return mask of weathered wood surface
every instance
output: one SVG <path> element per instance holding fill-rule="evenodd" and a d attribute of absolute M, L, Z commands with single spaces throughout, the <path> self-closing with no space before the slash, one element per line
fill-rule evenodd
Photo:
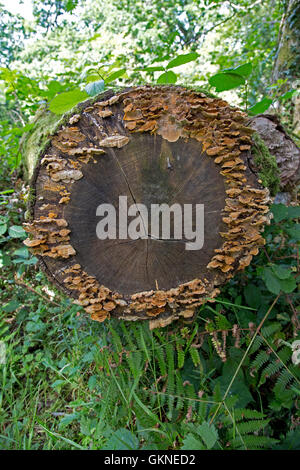
<path fill-rule="evenodd" d="M 234 273 L 248 265 L 264 241 L 260 233 L 267 220 L 269 195 L 249 166 L 252 129 L 247 127 L 248 117 L 222 100 L 208 97 L 202 94 L 179 87 L 154 87 L 144 86 L 117 93 L 107 92 L 94 102 L 84 102 L 69 120 L 58 128 L 41 155 L 32 180 L 35 196 L 32 206 L 32 221 L 25 226 L 30 236 L 25 242 L 40 259 L 50 278 L 76 300 L 96 320 L 101 321 L 110 316 L 127 319 L 150 319 L 152 327 L 165 325 L 181 316 L 188 318 L 193 317 L 196 307 L 218 295 L 218 286 L 232 277 Z M 144 204 L 150 210 L 151 204 L 204 204 L 204 244 L 201 250 L 186 251 L 186 240 L 164 239 L 153 238 L 149 224 L 146 238 L 134 240 L 130 239 L 99 240 L 96 235 L 96 210 L 99 204 L 109 203 L 117 207 L 119 196 L 127 196 L 128 205 Z"/>

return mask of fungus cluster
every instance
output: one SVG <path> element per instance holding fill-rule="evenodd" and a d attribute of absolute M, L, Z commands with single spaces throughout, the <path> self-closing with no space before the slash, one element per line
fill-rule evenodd
<path fill-rule="evenodd" d="M 230 107 L 224 100 L 208 97 L 201 93 L 174 86 L 153 87 L 144 86 L 130 89 L 93 103 L 83 104 L 80 114 L 74 114 L 65 125 L 56 132 L 40 160 L 40 165 L 35 175 L 36 195 L 34 210 L 34 220 L 24 226 L 30 236 L 24 243 L 42 258 L 47 257 L 66 260 L 65 268 L 60 270 L 61 282 L 70 293 L 76 296 L 76 303 L 83 306 L 92 319 L 102 321 L 111 316 L 129 320 L 149 319 L 152 327 L 163 326 L 180 317 L 189 318 L 193 316 L 197 307 L 208 300 L 212 300 L 219 292 L 217 286 L 231 278 L 235 272 L 247 266 L 264 241 L 260 233 L 268 219 L 269 192 L 263 188 L 249 169 L 247 162 L 252 143 L 251 137 L 253 130 L 247 126 L 247 116 L 236 108 Z M 194 139 L 201 143 L 202 149 L 220 169 L 227 195 L 223 212 L 223 221 L 228 230 L 220 233 L 224 243 L 215 249 L 215 253 L 207 267 L 211 275 L 197 278 L 167 290 L 156 289 L 125 296 L 101 284 L 76 261 L 76 253 L 70 242 L 70 230 L 64 216 L 64 208 L 72 199 L 72 186 L 77 180 L 84 178 L 86 165 L 98 163 L 97 157 L 106 158 L 106 148 L 121 148 L 129 144 L 132 134 L 144 132 L 159 135 L 168 142 L 175 142 L 179 139 Z M 108 124 L 113 117 L 116 123 L 105 128 L 104 121 Z M 97 130 L 98 141 L 95 145 L 94 125 Z M 86 124 L 81 126 L 82 116 Z"/>

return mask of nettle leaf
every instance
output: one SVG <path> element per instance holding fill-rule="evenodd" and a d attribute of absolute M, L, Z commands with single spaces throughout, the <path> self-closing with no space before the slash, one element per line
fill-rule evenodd
<path fill-rule="evenodd" d="M 25 230 L 20 226 L 12 225 L 14 226 L 9 227 L 9 228 L 8 232 L 10 237 L 15 238 L 22 238 L 27 235 L 26 234 Z"/>
<path fill-rule="evenodd" d="M 193 434 L 192 433 L 188 433 L 185 437 L 183 441 L 183 446 L 179 449 L 182 450 L 206 450 L 204 446 L 200 440 L 195 438 Z"/>
<path fill-rule="evenodd" d="M 211 86 L 215 87 L 217 92 L 225 91 L 233 89 L 245 83 L 245 79 L 242 75 L 232 72 L 221 72 L 209 78 L 209 82 Z"/>
<path fill-rule="evenodd" d="M 177 79 L 177 75 L 172 71 L 167 71 L 159 76 L 157 80 L 157 83 L 160 84 L 172 84 L 176 83 Z"/>
<path fill-rule="evenodd" d="M 251 115 L 255 115 L 263 113 L 269 108 L 273 101 L 271 98 L 264 97 L 261 101 L 257 103 L 248 110 L 249 114 Z"/>
<path fill-rule="evenodd" d="M 173 59 L 167 64 L 166 69 L 170 69 L 196 60 L 199 56 L 200 55 L 195 52 L 193 52 L 191 53 L 178 55 L 175 59 Z"/>
<path fill-rule="evenodd" d="M 49 106 L 50 111 L 54 113 L 59 115 L 64 113 L 72 109 L 75 105 L 84 100 L 89 96 L 86 91 L 81 91 L 78 87 L 77 89 L 67 92 L 62 93 L 54 97 Z"/>
<path fill-rule="evenodd" d="M 137 437 L 128 430 L 124 428 L 120 429 L 113 433 L 106 443 L 102 450 L 137 450 L 139 445 L 139 441 L 138 441 Z"/>
<path fill-rule="evenodd" d="M 98 80 L 87 84 L 85 87 L 85 91 L 87 92 L 89 96 L 95 96 L 103 91 L 105 86 L 104 80 Z"/>
<path fill-rule="evenodd" d="M 115 80 L 119 78 L 125 74 L 126 73 L 126 69 L 124 68 L 116 71 L 111 74 L 105 79 L 105 84 L 110 83 Z"/>
<path fill-rule="evenodd" d="M 203 424 L 197 427 L 197 432 L 203 440 L 208 449 L 210 449 L 214 446 L 217 441 L 218 437 L 218 433 L 214 425 L 210 425 L 206 422 L 203 423 Z"/>

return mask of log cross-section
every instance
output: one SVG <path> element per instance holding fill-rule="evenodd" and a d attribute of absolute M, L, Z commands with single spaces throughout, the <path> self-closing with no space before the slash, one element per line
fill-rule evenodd
<path fill-rule="evenodd" d="M 58 128 L 40 157 L 32 182 L 35 193 L 31 222 L 24 225 L 30 237 L 24 242 L 40 259 L 47 274 L 96 320 L 102 321 L 111 316 L 129 320 L 150 319 L 152 327 L 163 326 L 180 317 L 191 318 L 198 306 L 214 298 L 219 292 L 218 287 L 232 277 L 234 273 L 248 265 L 264 241 L 260 233 L 267 221 L 269 195 L 248 163 L 252 144 L 251 135 L 254 131 L 247 124 L 247 116 L 221 99 L 212 98 L 200 93 L 179 87 L 168 86 L 158 87 L 142 86 L 115 93 L 108 91 L 92 102 L 85 102 Z M 116 236 L 104 239 L 97 236 L 97 227 L 100 219 L 97 209 L 109 205 L 115 209 Z M 151 211 L 164 204 L 170 209 L 169 219 L 171 230 L 163 235 L 155 230 Z M 202 242 L 197 249 L 186 249 L 192 238 L 184 230 L 184 212 L 188 205 L 191 209 L 193 234 L 202 229 Z M 175 218 L 174 204 L 182 214 L 181 238 L 172 225 Z M 200 204 L 203 209 L 202 227 L 195 225 L 196 211 Z M 130 237 L 130 223 L 136 224 L 135 229 L 142 236 Z"/>

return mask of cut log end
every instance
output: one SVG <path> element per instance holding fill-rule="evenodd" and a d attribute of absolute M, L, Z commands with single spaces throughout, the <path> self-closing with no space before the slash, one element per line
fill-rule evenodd
<path fill-rule="evenodd" d="M 25 243 L 41 260 L 43 266 L 50 278 L 90 314 L 92 319 L 102 321 L 111 316 L 128 320 L 148 319 L 152 328 L 163 326 L 180 317 L 191 319 L 199 305 L 214 298 L 219 292 L 218 287 L 249 264 L 264 240 L 260 233 L 268 219 L 269 191 L 262 187 L 248 164 L 252 143 L 251 136 L 254 131 L 247 126 L 247 116 L 221 99 L 216 99 L 179 87 L 155 87 L 145 86 L 131 89 L 115 94 L 108 92 L 93 103 L 82 102 L 80 111 L 70 117 L 67 123 L 59 128 L 40 157 L 32 183 L 36 195 L 32 208 L 32 221 L 24 225 L 29 235 Z M 109 239 L 102 235 L 109 230 Z"/>

